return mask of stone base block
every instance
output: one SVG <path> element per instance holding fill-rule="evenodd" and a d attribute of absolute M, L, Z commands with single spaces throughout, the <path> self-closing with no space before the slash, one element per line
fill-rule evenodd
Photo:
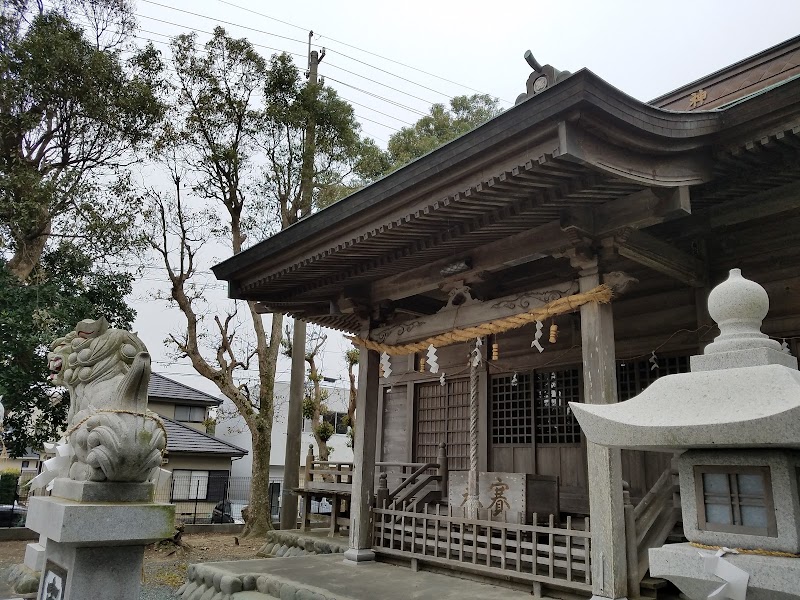
<path fill-rule="evenodd" d="M 704 551 L 685 543 L 667 545 L 649 551 L 651 576 L 669 580 L 674 584 L 691 600 L 706 600 L 710 594 L 722 586 L 726 582 L 705 571 L 703 554 L 715 554 L 710 551 Z M 744 554 L 726 554 L 723 558 L 733 565 L 747 572 L 749 577 L 746 593 L 747 600 L 800 600 L 800 559 Z"/>
<path fill-rule="evenodd" d="M 54 481 L 52 496 L 58 497 L 79 502 L 152 502 L 154 497 L 154 485 L 148 482 L 142 483 L 77 481 L 65 478 L 59 478 Z"/>
<path fill-rule="evenodd" d="M 372 550 L 368 549 L 357 549 L 351 548 L 343 553 L 345 564 L 354 565 L 360 563 L 374 561 L 376 556 Z"/>
<path fill-rule="evenodd" d="M 25 553 L 24 564 L 30 569 L 34 571 L 41 571 L 43 567 L 45 558 L 45 547 L 42 543 L 31 543 L 27 544 Z"/>
<path fill-rule="evenodd" d="M 143 546 L 172 536 L 174 532 L 174 522 L 175 506 L 166 504 L 142 503 L 108 504 L 98 503 L 80 503 L 62 498 L 37 496 L 31 499 L 27 517 L 27 527 L 46 536 L 48 552 L 51 542 L 89 546 Z"/>
<path fill-rule="evenodd" d="M 43 598 L 56 597 L 65 600 L 87 600 L 93 598 L 106 598 L 118 600 L 138 600 L 140 593 L 144 546 L 78 547 L 72 544 L 61 544 L 48 539 L 46 561 L 40 584 L 38 597 Z"/>

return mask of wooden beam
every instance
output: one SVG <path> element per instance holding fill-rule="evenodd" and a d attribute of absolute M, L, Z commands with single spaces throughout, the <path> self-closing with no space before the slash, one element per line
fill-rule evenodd
<path fill-rule="evenodd" d="M 408 343 L 423 339 L 458 328 L 471 327 L 489 321 L 527 312 L 537 306 L 542 306 L 553 300 L 577 292 L 577 284 L 573 281 L 567 281 L 549 287 L 524 292 L 483 302 L 466 303 L 456 307 L 445 308 L 433 315 L 411 318 L 372 330 L 369 334 L 369 339 L 383 343 L 394 345 Z"/>
<path fill-rule="evenodd" d="M 800 183 L 794 182 L 775 188 L 747 196 L 746 198 L 732 202 L 727 202 L 713 208 L 710 212 L 708 219 L 710 226 L 714 228 L 733 225 L 765 217 L 800 208 Z"/>
<path fill-rule="evenodd" d="M 468 251 L 395 275 L 376 281 L 371 286 L 370 295 L 373 301 L 388 299 L 394 300 L 427 292 L 436 289 L 451 280 L 463 280 L 470 283 L 483 272 L 491 272 L 543 258 L 556 250 L 562 250 L 573 246 L 573 240 L 569 234 L 562 230 L 561 225 L 555 221 Z M 467 271 L 456 274 L 450 277 L 443 277 L 440 272 L 447 266 L 469 256 L 471 268 Z"/>
<path fill-rule="evenodd" d="M 665 274 L 693 287 L 703 287 L 706 283 L 706 271 L 704 263 L 700 260 L 645 232 L 636 230 L 629 230 L 615 238 L 614 244 L 620 255 L 661 273 Z"/>
<path fill-rule="evenodd" d="M 691 207 L 689 189 L 685 185 L 675 188 L 648 188 L 616 200 L 610 201 L 596 208 L 568 209 L 562 212 L 560 219 L 562 228 L 566 231 L 575 230 L 585 236 L 600 238 L 608 236 L 627 228 L 641 229 L 670 220 L 691 215 Z"/>

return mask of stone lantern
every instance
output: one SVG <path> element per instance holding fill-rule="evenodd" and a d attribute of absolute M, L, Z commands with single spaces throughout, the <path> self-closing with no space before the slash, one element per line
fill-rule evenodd
<path fill-rule="evenodd" d="M 719 326 L 720 334 L 700 355 L 691 357 L 691 372 L 660 377 L 638 396 L 620 404 L 598 405 L 570 403 L 588 440 L 605 446 L 642 450 L 679 452 L 680 495 L 685 537 L 690 543 L 666 545 L 650 551 L 650 574 L 672 580 L 690 599 L 722 598 L 780 600 L 800 597 L 800 559 L 792 556 L 800 554 L 800 376 L 797 360 L 759 330 L 770 305 L 767 293 L 760 285 L 742 277 L 739 269 L 732 269 L 728 279 L 711 292 L 708 302 L 709 313 Z"/>

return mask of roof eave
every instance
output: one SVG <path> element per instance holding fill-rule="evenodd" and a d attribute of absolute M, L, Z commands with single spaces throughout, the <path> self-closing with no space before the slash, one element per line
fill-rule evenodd
<path fill-rule="evenodd" d="M 507 144 L 513 139 L 526 138 L 536 131 L 552 126 L 583 109 L 595 109 L 623 125 L 639 131 L 642 137 L 682 140 L 697 139 L 697 145 L 701 145 L 700 139 L 713 131 L 719 122 L 719 112 L 677 113 L 656 108 L 636 100 L 601 79 L 589 70 L 583 69 L 555 86 L 509 110 L 488 122 L 319 212 L 305 218 L 268 239 L 212 267 L 216 278 L 232 282 L 248 274 L 258 264 L 262 270 L 270 260 L 290 249 L 295 254 L 301 254 L 309 242 L 317 242 L 321 233 L 347 221 L 348 227 L 357 227 L 357 219 L 368 211 L 372 213 L 412 186 L 442 175 L 456 166 L 472 161 L 494 147 Z M 229 291 L 234 298 L 236 290 L 233 284 Z"/>

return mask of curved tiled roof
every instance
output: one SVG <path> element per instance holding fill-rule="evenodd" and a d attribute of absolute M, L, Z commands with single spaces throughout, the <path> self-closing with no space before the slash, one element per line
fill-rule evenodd
<path fill-rule="evenodd" d="M 153 372 L 151 375 L 148 387 L 148 397 L 151 399 L 178 400 L 182 403 L 210 406 L 219 406 L 222 402 L 222 400 L 211 395 L 168 378 L 160 374 Z"/>
<path fill-rule="evenodd" d="M 247 450 L 226 442 L 218 438 L 198 431 L 188 426 L 168 418 L 161 416 L 167 435 L 167 453 L 211 454 L 221 456 L 239 457 L 249 454 Z"/>

